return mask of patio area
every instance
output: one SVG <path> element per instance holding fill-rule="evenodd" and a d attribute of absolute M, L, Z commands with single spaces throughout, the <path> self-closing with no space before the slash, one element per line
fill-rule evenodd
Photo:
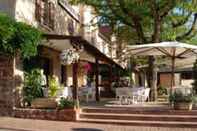
<path fill-rule="evenodd" d="M 170 127 L 177 128 L 175 127 L 185 128 L 189 127 L 192 128 L 196 128 L 197 126 L 197 108 L 193 106 L 193 110 L 190 111 L 186 110 L 174 110 L 173 106 L 172 106 L 167 102 L 147 102 L 135 104 L 122 104 L 120 105 L 117 100 L 113 99 L 101 99 L 101 101 L 97 103 L 93 102 L 85 103 L 81 103 L 81 112 L 79 113 L 79 117 L 77 121 L 85 123 L 87 122 L 89 123 L 110 124 L 116 125 L 133 126 L 137 126 L 158 127 Z"/>
<path fill-rule="evenodd" d="M 161 127 L 148 127 L 128 126 L 122 125 L 100 124 L 85 123 L 75 122 L 63 122 L 51 121 L 39 120 L 21 119 L 5 117 L 0 117 L 0 131 L 112 131 L 110 130 L 117 131 L 141 131 L 165 131 L 194 131 L 197 129 L 193 128 L 181 128 L 175 127 L 177 128 Z"/>
<path fill-rule="evenodd" d="M 170 109 L 172 108 L 169 104 L 168 102 L 145 102 L 134 104 L 130 104 L 124 103 L 126 104 L 120 104 L 119 100 L 118 100 L 115 98 L 100 98 L 102 99 L 98 102 L 93 101 L 85 102 L 84 101 L 80 103 L 80 104 L 82 108 L 85 107 L 103 107 L 108 108 L 106 107 L 113 108 L 123 108 L 127 107 L 132 108 L 157 108 Z"/>

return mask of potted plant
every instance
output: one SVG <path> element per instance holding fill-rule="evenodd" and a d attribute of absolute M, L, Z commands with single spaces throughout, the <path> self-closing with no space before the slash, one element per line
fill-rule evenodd
<path fill-rule="evenodd" d="M 75 105 L 75 102 L 63 97 L 61 97 L 58 103 L 58 109 L 62 110 L 63 109 L 74 109 Z"/>
<path fill-rule="evenodd" d="M 164 96 L 167 95 L 167 88 L 161 85 L 160 85 L 157 90 L 158 92 L 159 97 L 160 96 Z"/>
<path fill-rule="evenodd" d="M 175 92 L 174 91 L 173 95 L 170 96 L 170 100 L 173 105 L 175 110 L 192 110 L 192 107 L 194 98 L 192 93 L 188 94 L 184 94 L 183 92 L 179 91 Z"/>
<path fill-rule="evenodd" d="M 32 101 L 36 100 L 35 99 L 44 97 L 43 95 L 42 86 L 40 69 L 33 69 L 31 72 L 25 73 L 24 85 L 23 90 L 23 97 L 24 105 L 26 106 L 30 106 L 32 105 Z"/>
<path fill-rule="evenodd" d="M 60 86 L 55 78 L 56 77 L 51 76 L 50 78 L 49 76 L 48 91 L 48 97 L 44 98 L 38 98 L 32 101 L 32 108 L 36 108 L 49 109 L 53 109 L 57 108 L 57 103 L 56 98 L 58 90 L 62 89 L 60 87 Z"/>

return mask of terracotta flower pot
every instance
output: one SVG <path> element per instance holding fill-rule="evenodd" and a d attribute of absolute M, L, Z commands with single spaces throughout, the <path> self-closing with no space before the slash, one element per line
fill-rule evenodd
<path fill-rule="evenodd" d="M 191 101 L 191 103 L 183 102 L 177 102 L 179 103 L 174 103 L 174 109 L 177 110 L 192 110 L 192 105 L 193 105 Z"/>
<path fill-rule="evenodd" d="M 31 104 L 32 109 L 33 108 L 40 109 L 53 109 L 57 108 L 57 103 L 55 99 L 56 98 L 38 98 L 34 100 L 33 100 Z"/>

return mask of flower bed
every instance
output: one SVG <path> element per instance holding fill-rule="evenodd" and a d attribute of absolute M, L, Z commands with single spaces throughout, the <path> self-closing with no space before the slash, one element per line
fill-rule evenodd
<path fill-rule="evenodd" d="M 14 117 L 20 118 L 35 119 L 48 120 L 65 121 L 76 121 L 78 116 L 79 110 L 80 109 L 65 109 L 61 110 L 53 109 L 33 109 L 21 108 L 18 108 L 14 109 Z"/>

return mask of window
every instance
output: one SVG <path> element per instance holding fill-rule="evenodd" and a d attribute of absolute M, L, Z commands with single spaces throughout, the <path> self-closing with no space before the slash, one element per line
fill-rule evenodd
<path fill-rule="evenodd" d="M 185 72 L 181 73 L 181 78 L 184 79 L 192 79 L 192 72 Z"/>
<path fill-rule="evenodd" d="M 55 15 L 55 7 L 54 3 L 53 3 L 48 0 L 36 0 L 36 5 L 35 16 L 37 21 L 42 25 L 44 25 L 53 30 L 54 29 Z"/>

